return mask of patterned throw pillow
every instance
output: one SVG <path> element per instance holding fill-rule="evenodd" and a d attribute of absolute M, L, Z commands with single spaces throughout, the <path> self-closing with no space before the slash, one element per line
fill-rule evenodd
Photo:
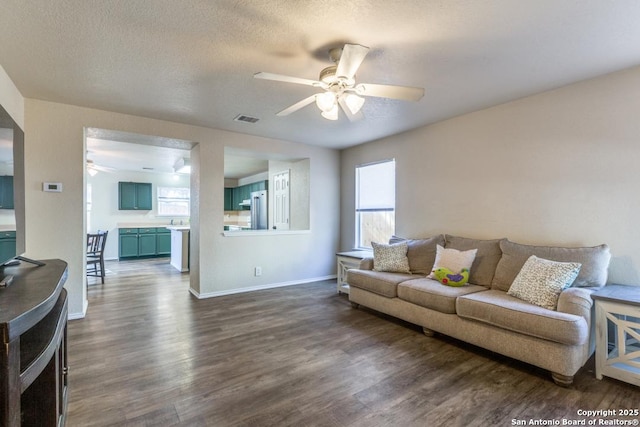
<path fill-rule="evenodd" d="M 559 296 L 562 291 L 570 286 L 576 278 L 581 268 L 581 264 L 574 262 L 560 262 L 548 260 L 531 255 L 525 263 L 513 282 L 507 293 L 515 297 L 536 305 L 552 310 L 556 310 Z"/>
<path fill-rule="evenodd" d="M 403 242 L 389 245 L 372 242 L 374 261 L 374 271 L 380 271 L 391 272 L 410 273 L 409 263 L 407 256 L 408 246 L 407 242 Z"/>
<path fill-rule="evenodd" d="M 434 271 L 440 268 L 445 268 L 449 270 L 454 274 L 460 274 L 463 269 L 470 270 L 476 255 L 478 249 L 474 249 L 463 251 L 449 248 L 445 248 L 437 244 L 437 249 L 435 261 L 432 271 L 427 277 L 437 280 Z"/>

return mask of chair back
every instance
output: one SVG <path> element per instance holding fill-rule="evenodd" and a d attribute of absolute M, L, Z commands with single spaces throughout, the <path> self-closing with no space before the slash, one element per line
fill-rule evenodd
<path fill-rule="evenodd" d="M 103 253 L 106 243 L 107 236 L 109 231 L 105 231 L 103 232 L 99 232 L 94 234 L 90 233 L 87 236 L 87 255 L 99 255 Z"/>

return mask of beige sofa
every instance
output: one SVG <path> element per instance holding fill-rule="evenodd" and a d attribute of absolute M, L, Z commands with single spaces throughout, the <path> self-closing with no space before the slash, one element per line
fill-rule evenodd
<path fill-rule="evenodd" d="M 594 350 L 591 292 L 606 284 L 610 253 L 607 245 L 585 248 L 569 248 L 523 245 L 505 239 L 481 240 L 448 235 L 422 239 L 408 240 L 407 255 L 411 274 L 374 271 L 372 258 L 363 259 L 358 269 L 349 269 L 346 280 L 350 286 L 349 298 L 355 308 L 361 305 L 393 316 L 423 327 L 426 336 L 438 332 L 548 370 L 558 385 L 570 385 L 576 372 L 583 366 Z M 534 305 L 507 294 L 511 284 L 530 255 L 557 261 L 582 263 L 581 269 L 573 284 L 559 295 L 556 311 Z M 470 271 L 469 284 L 462 287 L 449 287 L 426 277 L 434 264 L 437 244 L 460 250 L 478 249 Z M 404 239 L 393 238 L 393 243 Z"/>

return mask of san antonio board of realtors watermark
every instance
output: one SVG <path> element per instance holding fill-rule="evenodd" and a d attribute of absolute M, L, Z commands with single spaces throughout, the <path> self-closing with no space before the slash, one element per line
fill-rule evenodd
<path fill-rule="evenodd" d="M 639 426 L 640 409 L 601 410 L 583 410 L 579 409 L 576 414 L 576 418 L 565 418 L 553 419 L 535 418 L 523 419 L 515 418 L 511 420 L 511 426 Z"/>

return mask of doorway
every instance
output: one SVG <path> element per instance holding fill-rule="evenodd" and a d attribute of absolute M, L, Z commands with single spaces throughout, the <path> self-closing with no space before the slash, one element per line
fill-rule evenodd
<path fill-rule="evenodd" d="M 109 276 L 116 276 L 120 279 L 143 268 L 161 275 L 171 274 L 171 226 L 189 227 L 191 190 L 189 173 L 177 169 L 189 164 L 190 152 L 195 143 L 188 141 L 93 128 L 87 128 L 85 132 L 85 192 L 87 233 L 109 232 L 104 252 L 105 264 L 105 285 L 109 285 Z M 87 286 L 101 283 L 100 278 L 87 277 Z M 175 271 L 179 274 L 185 274 L 188 282 L 188 272 Z"/>

